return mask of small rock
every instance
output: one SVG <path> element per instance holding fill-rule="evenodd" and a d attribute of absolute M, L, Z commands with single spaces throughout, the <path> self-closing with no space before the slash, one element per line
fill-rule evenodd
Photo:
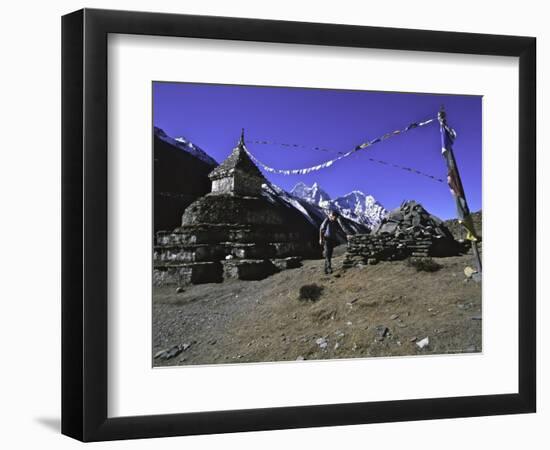
<path fill-rule="evenodd" d="M 326 339 L 324 338 L 319 338 L 316 340 L 316 344 L 322 349 L 326 349 L 328 345 L 328 343 Z"/>
<path fill-rule="evenodd" d="M 164 350 L 161 350 L 156 353 L 155 352 L 154 359 L 155 359 L 159 358 L 163 353 L 167 351 L 167 349 L 162 349 Z"/>
<path fill-rule="evenodd" d="M 390 317 L 391 320 L 394 320 L 399 318 L 399 315 L 397 314 L 392 314 Z"/>
<path fill-rule="evenodd" d="M 178 294 L 181 293 L 185 292 L 183 291 L 185 290 L 181 287 L 177 287 L 175 292 Z"/>
<path fill-rule="evenodd" d="M 296 359 L 296 361 L 304 361 L 305 359 L 305 357 L 300 355 L 300 357 L 299 355 Z"/>
<path fill-rule="evenodd" d="M 346 322 L 347 327 L 348 326 L 351 326 L 353 324 L 351 323 L 353 322 L 350 321 Z"/>
<path fill-rule="evenodd" d="M 415 343 L 420 349 L 422 349 L 428 345 L 429 345 L 429 337 L 425 337 L 425 338 Z"/>
<path fill-rule="evenodd" d="M 382 325 L 380 325 L 376 327 L 377 332 L 377 336 L 382 339 L 388 335 L 389 329 L 386 327 Z"/>
<path fill-rule="evenodd" d="M 185 351 L 193 344 L 189 343 L 184 343 L 182 346 L 182 350 Z"/>
<path fill-rule="evenodd" d="M 167 349 L 163 350 L 162 350 L 156 353 L 154 357 L 155 359 L 160 358 L 166 360 L 170 359 L 180 354 L 183 350 L 183 346 L 181 345 L 175 345 Z"/>
<path fill-rule="evenodd" d="M 339 347 L 339 343 L 335 343 L 334 348 L 334 350 L 337 350 Z"/>
<path fill-rule="evenodd" d="M 415 335 L 413 338 L 412 336 L 409 340 L 409 342 L 414 342 L 418 339 L 417 338 Z"/>
<path fill-rule="evenodd" d="M 230 255 L 226 255 L 225 258 L 226 260 L 230 260 L 233 259 L 233 255 L 229 254 Z"/>
<path fill-rule="evenodd" d="M 215 339 L 213 339 L 209 341 L 210 346 L 211 345 L 215 345 L 217 342 L 217 340 Z"/>

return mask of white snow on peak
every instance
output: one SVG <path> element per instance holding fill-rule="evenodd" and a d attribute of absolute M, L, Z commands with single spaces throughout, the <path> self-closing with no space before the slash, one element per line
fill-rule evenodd
<path fill-rule="evenodd" d="M 293 195 L 289 194 L 278 186 L 270 182 L 262 184 L 262 187 L 265 191 L 274 195 L 281 200 L 286 204 L 296 209 L 305 217 L 307 221 L 316 226 L 316 221 L 312 218 L 310 214 L 298 200 Z"/>
<path fill-rule="evenodd" d="M 338 211 L 342 216 L 359 223 L 372 227 L 378 224 L 385 216 L 387 212 L 383 206 L 377 202 L 373 196 L 364 194 L 362 191 L 354 190 L 343 196 L 333 199 L 315 182 L 311 187 L 300 181 L 291 191 L 291 195 L 299 198 L 324 209 L 329 209 Z"/>
<path fill-rule="evenodd" d="M 305 184 L 306 183 L 298 182 L 290 192 L 290 194 L 308 202 L 314 204 L 319 205 L 320 203 L 327 202 L 331 200 L 330 196 L 323 190 L 319 186 L 316 182 L 310 187 Z"/>
<path fill-rule="evenodd" d="M 155 127 L 154 132 L 157 137 L 167 143 L 180 149 L 194 156 L 210 165 L 218 166 L 218 164 L 216 160 L 210 156 L 202 149 L 186 139 L 185 137 L 179 137 L 173 138 L 167 135 L 161 128 Z"/>

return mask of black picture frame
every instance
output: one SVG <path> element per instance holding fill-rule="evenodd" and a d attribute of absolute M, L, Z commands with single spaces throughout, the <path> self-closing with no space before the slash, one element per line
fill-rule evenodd
<path fill-rule="evenodd" d="M 264 20 L 85 9 L 62 17 L 62 433 L 83 441 L 92 441 L 357 424 L 536 412 L 536 94 L 536 38 L 525 37 Z M 519 384 L 517 393 L 460 397 L 256 409 L 108 418 L 107 413 L 107 310 L 107 38 L 110 33 L 317 45 L 489 55 L 519 56 L 519 292 Z"/>

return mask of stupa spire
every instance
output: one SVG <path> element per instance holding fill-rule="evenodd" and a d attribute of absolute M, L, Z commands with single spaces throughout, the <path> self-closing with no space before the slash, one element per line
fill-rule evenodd
<path fill-rule="evenodd" d="M 244 128 L 242 128 L 241 133 L 240 139 L 239 142 L 239 146 L 244 146 L 245 144 L 245 140 L 244 135 L 245 133 Z"/>
<path fill-rule="evenodd" d="M 261 172 L 248 155 L 245 145 L 244 129 L 243 127 L 238 144 L 227 158 L 208 175 L 212 183 L 212 193 L 217 194 L 228 194 L 247 195 L 252 196 L 260 194 L 262 184 L 267 182 Z"/>

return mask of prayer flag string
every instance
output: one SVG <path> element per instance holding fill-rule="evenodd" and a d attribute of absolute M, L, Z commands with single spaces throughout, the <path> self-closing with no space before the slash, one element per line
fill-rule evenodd
<path fill-rule="evenodd" d="M 385 134 L 377 138 L 358 145 L 348 152 L 340 153 L 337 157 L 314 166 L 297 169 L 279 169 L 268 166 L 258 159 L 245 147 L 244 148 L 249 157 L 258 165 L 262 167 L 266 172 L 285 175 L 302 175 L 330 167 L 335 163 L 375 144 L 383 141 L 416 128 L 427 126 L 438 119 L 432 118 L 421 122 L 414 122 L 402 129 L 395 130 Z M 433 179 L 442 183 L 444 181 L 436 177 L 411 168 L 400 166 L 396 164 L 387 163 L 383 161 L 369 158 L 370 161 L 388 165 Z M 271 144 L 282 145 L 290 147 L 309 148 L 305 146 L 297 144 L 283 144 L 265 140 L 257 140 L 252 142 L 260 144 Z M 313 149 L 325 151 L 331 151 L 323 147 L 312 147 Z"/>

